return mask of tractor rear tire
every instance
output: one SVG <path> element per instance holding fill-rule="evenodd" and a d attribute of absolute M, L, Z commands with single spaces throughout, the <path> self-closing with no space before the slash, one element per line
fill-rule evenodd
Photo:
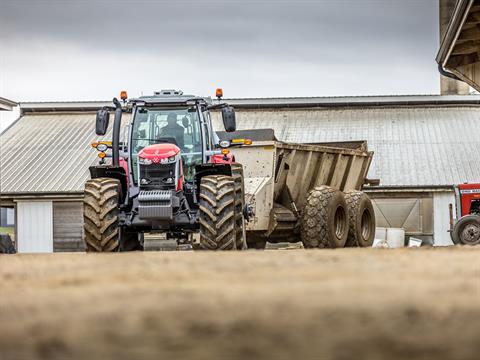
<path fill-rule="evenodd" d="M 375 216 L 373 206 L 371 200 L 364 192 L 353 190 L 345 193 L 345 197 L 347 204 L 349 228 L 348 236 L 346 244 L 347 247 L 372 247 L 375 235 Z"/>
<path fill-rule="evenodd" d="M 243 165 L 236 163 L 231 165 L 232 176 L 234 181 L 236 198 L 235 203 L 235 214 L 236 236 L 236 248 L 239 250 L 247 250 L 245 224 L 244 212 L 243 211 L 245 204 L 244 178 L 243 171 Z"/>
<path fill-rule="evenodd" d="M 305 248 L 340 248 L 345 246 L 348 234 L 348 228 L 347 205 L 343 193 L 328 186 L 320 186 L 309 191 L 303 213 L 301 218 L 300 229 L 301 240 Z"/>
<path fill-rule="evenodd" d="M 452 239 L 455 244 L 474 245 L 480 244 L 480 216 L 476 215 L 466 215 L 459 220 L 455 225 L 453 229 L 452 235 Z"/>
<path fill-rule="evenodd" d="M 89 180 L 85 183 L 84 204 L 83 212 L 84 220 L 84 239 L 87 252 L 111 252 L 118 251 L 119 244 L 118 207 L 120 195 L 120 184 L 119 180 L 111 178 L 97 178 Z"/>
<path fill-rule="evenodd" d="M 14 245 L 9 234 L 0 234 L 0 254 L 15 254 L 16 250 Z"/>
<path fill-rule="evenodd" d="M 200 249 L 207 250 L 236 250 L 235 202 L 235 186 L 233 178 L 229 176 L 219 175 L 209 175 L 201 178 L 200 189 L 199 219 L 200 225 Z"/>

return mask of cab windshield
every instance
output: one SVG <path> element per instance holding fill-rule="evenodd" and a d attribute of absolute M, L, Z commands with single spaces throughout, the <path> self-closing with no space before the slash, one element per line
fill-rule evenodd
<path fill-rule="evenodd" d="M 180 148 L 183 162 L 185 179 L 187 181 L 193 180 L 193 170 L 195 165 L 202 163 L 202 141 L 200 127 L 200 123 L 196 111 L 190 111 L 186 108 L 163 109 L 147 108 L 137 108 L 134 119 L 134 123 L 132 133 L 132 140 L 131 155 L 134 177 L 136 183 L 138 167 L 137 169 L 138 153 L 145 147 L 153 144 L 166 143 L 171 143 L 176 145 Z"/>

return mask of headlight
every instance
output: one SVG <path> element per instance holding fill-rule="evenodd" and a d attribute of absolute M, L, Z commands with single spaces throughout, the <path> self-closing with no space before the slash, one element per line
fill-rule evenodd
<path fill-rule="evenodd" d="M 149 159 L 144 158 L 140 157 L 138 159 L 139 164 L 146 165 L 148 165 L 152 164 L 152 161 Z"/>
<path fill-rule="evenodd" d="M 108 150 L 108 146 L 106 144 L 100 143 L 96 146 L 96 148 L 97 150 L 101 152 L 104 152 Z"/>
<path fill-rule="evenodd" d="M 172 157 L 162 159 L 160 160 L 161 164 L 166 164 L 174 162 L 176 160 L 176 156 L 170 156 Z"/>
<path fill-rule="evenodd" d="M 222 140 L 224 141 L 220 141 L 219 146 L 220 144 L 220 147 L 224 148 L 228 148 L 230 146 L 230 142 L 226 140 Z"/>

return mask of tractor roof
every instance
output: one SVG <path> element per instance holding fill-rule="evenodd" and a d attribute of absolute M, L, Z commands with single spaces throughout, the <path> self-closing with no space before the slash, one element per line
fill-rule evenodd
<path fill-rule="evenodd" d="M 198 101 L 203 102 L 208 105 L 212 104 L 212 101 L 210 97 L 200 97 L 193 95 L 184 95 L 182 91 L 174 90 L 162 90 L 157 92 L 150 96 L 142 96 L 137 99 L 130 100 L 138 103 L 143 102 L 148 105 L 156 105 L 154 104 L 163 105 L 185 105 L 190 102 L 196 102 Z"/>

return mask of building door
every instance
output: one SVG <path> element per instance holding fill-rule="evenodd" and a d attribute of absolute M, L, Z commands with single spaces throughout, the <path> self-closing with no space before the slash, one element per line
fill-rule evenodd
<path fill-rule="evenodd" d="M 53 240 L 52 201 L 18 201 L 16 205 L 17 215 L 16 229 L 17 249 L 19 253 L 38 253 L 53 252 Z"/>
<path fill-rule="evenodd" d="M 82 238 L 83 224 L 83 203 L 78 201 L 68 201 L 63 202 L 55 201 L 53 204 L 53 228 L 54 250 L 55 252 L 76 251 L 84 251 L 85 249 Z"/>

